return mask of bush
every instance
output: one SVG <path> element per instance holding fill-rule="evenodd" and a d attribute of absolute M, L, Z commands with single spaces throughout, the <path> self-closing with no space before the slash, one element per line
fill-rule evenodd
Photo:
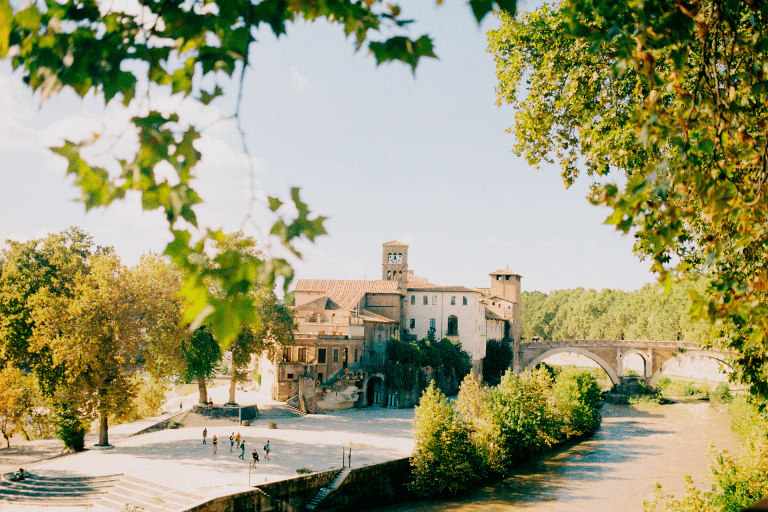
<path fill-rule="evenodd" d="M 81 418 L 73 411 L 69 409 L 64 409 L 57 415 L 55 435 L 64 442 L 66 448 L 79 452 L 84 450 L 84 438 L 89 429 L 89 422 Z"/>
<path fill-rule="evenodd" d="M 508 341 L 488 340 L 486 346 L 486 355 L 483 364 L 483 376 L 485 381 L 493 384 L 497 384 L 510 365 L 512 358 L 512 350 Z"/>
<path fill-rule="evenodd" d="M 423 496 L 455 495 L 475 485 L 484 474 L 482 457 L 471 439 L 469 430 L 455 410 L 452 403 L 432 384 L 425 390 L 415 411 L 414 427 L 415 447 L 411 462 L 414 480 L 410 485 L 411 490 Z"/>
<path fill-rule="evenodd" d="M 710 402 L 714 403 L 719 404 L 731 403 L 733 399 L 729 386 L 726 382 L 720 382 L 716 387 L 710 394 Z"/>
<path fill-rule="evenodd" d="M 592 433 L 599 427 L 601 420 L 599 410 L 602 406 L 601 390 L 592 374 L 572 369 L 566 369 L 557 375 L 552 391 L 556 414 L 562 422 L 561 433 L 566 438 L 578 437 Z"/>

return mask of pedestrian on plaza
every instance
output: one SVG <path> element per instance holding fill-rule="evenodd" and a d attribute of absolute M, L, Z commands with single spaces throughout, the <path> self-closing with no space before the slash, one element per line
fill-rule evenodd
<path fill-rule="evenodd" d="M 240 445 L 241 453 L 239 456 L 239 458 L 244 460 L 245 445 L 244 440 Z"/>
<path fill-rule="evenodd" d="M 268 439 L 264 447 L 265 453 L 265 459 L 268 460 L 269 460 L 270 445 L 270 443 Z"/>
<path fill-rule="evenodd" d="M 202 435 L 203 437 L 203 444 L 206 444 L 207 430 L 207 428 L 204 428 Z"/>
<path fill-rule="evenodd" d="M 207 408 L 210 409 L 212 408 L 213 404 L 212 398 L 209 398 L 208 404 Z"/>
<path fill-rule="evenodd" d="M 180 413 L 182 410 L 183 403 L 181 401 L 179 405 Z"/>
<path fill-rule="evenodd" d="M 241 435 L 238 431 L 236 438 L 237 447 L 239 447 L 241 442 Z"/>
<path fill-rule="evenodd" d="M 216 454 L 217 452 L 217 441 L 218 443 L 217 437 L 218 436 L 214 435 L 212 440 L 213 450 L 213 454 Z"/>
<path fill-rule="evenodd" d="M 252 464 L 255 468 L 256 462 L 260 461 L 259 460 L 259 456 L 256 449 L 254 448 L 252 455 L 253 459 Z"/>
<path fill-rule="evenodd" d="M 234 433 L 233 431 L 229 438 L 230 442 L 230 452 L 234 451 L 233 450 L 234 444 Z"/>

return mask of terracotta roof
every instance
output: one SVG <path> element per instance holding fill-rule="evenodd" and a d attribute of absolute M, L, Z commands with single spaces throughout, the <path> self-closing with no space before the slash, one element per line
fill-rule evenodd
<path fill-rule="evenodd" d="M 408 244 L 402 243 L 398 241 L 394 240 L 396 241 L 393 241 L 382 244 L 384 246 L 403 246 L 408 247 Z"/>
<path fill-rule="evenodd" d="M 425 278 L 419 277 L 413 274 L 413 271 L 409 270 L 407 284 L 408 287 L 414 286 L 417 287 L 431 287 L 436 286 Z"/>
<path fill-rule="evenodd" d="M 323 292 L 339 309 L 352 310 L 356 307 L 361 298 L 367 293 L 399 294 L 397 281 L 340 280 L 305 280 L 301 279 L 296 282 L 294 291 L 299 292 Z"/>
<path fill-rule="evenodd" d="M 509 270 L 508 266 L 506 269 L 500 269 L 488 275 L 494 276 L 492 275 L 512 275 L 519 276 L 519 274 L 517 274 Z"/>
<path fill-rule="evenodd" d="M 437 286 L 433 285 L 431 286 L 419 286 L 413 287 L 409 286 L 407 291 L 425 291 L 454 292 L 471 293 L 475 293 L 475 291 L 471 289 L 461 286 Z"/>
<path fill-rule="evenodd" d="M 497 320 L 504 320 L 503 318 L 499 316 L 489 309 L 485 307 L 485 317 L 486 319 Z"/>
<path fill-rule="evenodd" d="M 383 323 L 397 323 L 396 321 L 389 318 L 370 311 L 366 309 L 361 309 L 360 314 L 360 318 L 362 318 L 366 321 L 378 322 Z"/>
<path fill-rule="evenodd" d="M 306 310 L 298 310 L 294 311 L 294 317 L 297 318 L 309 318 L 313 316 L 315 314 L 314 311 L 308 309 Z"/>

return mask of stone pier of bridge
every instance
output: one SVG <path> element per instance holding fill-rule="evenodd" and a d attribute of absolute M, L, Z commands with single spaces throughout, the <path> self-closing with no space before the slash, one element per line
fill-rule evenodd
<path fill-rule="evenodd" d="M 559 353 L 576 353 L 587 357 L 604 369 L 614 385 L 619 386 L 625 378 L 623 366 L 624 359 L 631 354 L 636 354 L 644 360 L 644 380 L 649 386 L 654 387 L 660 376 L 663 364 L 675 358 L 688 357 L 707 357 L 715 359 L 723 364 L 728 354 L 713 350 L 703 350 L 698 344 L 684 341 L 606 340 L 583 340 L 574 340 L 519 342 L 514 343 L 512 368 L 517 373 L 531 369 L 549 357 Z"/>

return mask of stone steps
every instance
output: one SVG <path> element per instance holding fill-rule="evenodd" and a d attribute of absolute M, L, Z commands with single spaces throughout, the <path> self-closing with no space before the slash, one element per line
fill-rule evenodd
<path fill-rule="evenodd" d="M 321 488 L 317 495 L 305 506 L 305 510 L 312 511 L 316 510 L 319 505 L 324 501 L 327 496 L 337 489 L 344 481 L 352 469 L 348 467 L 343 469 L 331 483 L 327 487 Z"/>
<path fill-rule="evenodd" d="M 56 505 L 67 506 L 90 506 L 110 510 L 124 511 L 127 505 L 143 508 L 145 512 L 169 512 L 187 508 L 196 502 L 200 501 L 201 497 L 127 475 L 113 475 L 97 477 L 47 477 L 29 474 L 27 478 L 19 482 L 10 481 L 13 472 L 0 477 L 0 509 L 3 502 L 40 506 Z"/>

